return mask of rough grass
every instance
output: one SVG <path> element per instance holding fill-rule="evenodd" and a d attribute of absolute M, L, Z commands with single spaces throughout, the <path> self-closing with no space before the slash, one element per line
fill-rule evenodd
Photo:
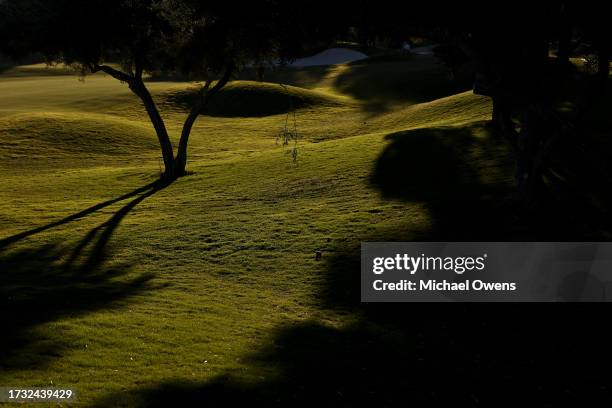
<path fill-rule="evenodd" d="M 512 168 L 506 143 L 492 137 L 483 121 L 491 114 L 489 100 L 466 93 L 440 95 L 441 84 L 428 99 L 421 87 L 410 97 L 410 83 L 418 82 L 421 72 L 429 82 L 438 69 L 428 58 L 416 61 L 401 83 L 403 98 L 391 98 L 391 84 L 385 83 L 379 100 L 392 100 L 382 108 L 376 101 L 376 82 L 363 93 L 358 83 L 392 73 L 393 61 L 332 67 L 323 72 L 309 70 L 274 73 L 294 85 L 286 89 L 301 102 L 289 116 L 302 136 L 297 165 L 274 140 L 288 119 L 279 85 L 238 82 L 228 87 L 223 114 L 202 116 L 194 128 L 188 176 L 168 186 L 154 184 L 159 168 L 154 136 L 141 107 L 121 84 L 99 74 L 79 83 L 74 77 L 20 69 L 0 79 L 0 297 L 3 334 L 0 338 L 0 384 L 11 386 L 73 386 L 83 406 L 156 406 L 261 402 L 270 405 L 310 405 L 323 402 L 342 407 L 366 401 L 387 405 L 413 388 L 415 400 L 442 400 L 470 404 L 473 398 L 459 390 L 470 387 L 472 378 L 462 375 L 480 354 L 493 366 L 516 371 L 531 357 L 512 352 L 514 311 L 500 310 L 487 327 L 465 321 L 465 309 L 446 309 L 434 320 L 412 308 L 382 309 L 359 305 L 359 243 L 365 241 L 428 239 L 510 239 L 525 235 L 504 206 L 512 187 Z M 175 138 L 186 108 L 168 95 L 184 95 L 192 84 L 157 82 L 150 84 Z M 555 318 L 535 312 L 527 327 L 546 329 L 549 337 L 556 334 Z M 530 348 L 554 362 L 547 338 L 535 337 Z M 579 388 L 564 378 L 547 377 L 532 388 L 541 393 L 560 381 Z M 476 378 L 497 396 L 504 388 L 484 375 Z M 457 393 L 436 391 L 438 380 L 452 385 Z M 323 251 L 322 262 L 315 261 L 314 251 Z M 400 73 L 409 61 L 396 61 Z M 501 358 L 494 349 L 507 346 Z M 248 105 L 237 97 L 247 93 Z M 535 381 L 537 372 L 524 375 Z"/>
<path fill-rule="evenodd" d="M 19 114 L 4 118 L 0 126 L 0 132 L 3 142 L 0 148 L 0 156 L 1 160 L 26 158 L 31 159 L 50 159 L 68 156 L 86 157 L 103 155 L 110 156 L 133 155 L 152 150 L 157 148 L 156 140 L 151 137 L 149 126 L 141 122 L 134 122 L 107 115 L 88 114 L 85 118 L 77 113 L 65 113 L 41 112 L 32 114 Z"/>

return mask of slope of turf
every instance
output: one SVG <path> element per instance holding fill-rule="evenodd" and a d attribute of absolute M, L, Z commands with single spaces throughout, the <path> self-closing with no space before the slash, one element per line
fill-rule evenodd
<path fill-rule="evenodd" d="M 97 155 L 120 156 L 128 154 L 135 155 L 141 155 L 144 151 L 157 149 L 155 137 L 149 126 L 141 122 L 132 122 L 107 115 L 99 115 L 90 113 L 86 116 L 76 113 L 47 113 L 20 114 L 6 117 L 0 123 L 0 139 L 4 140 L 0 148 L 0 158 L 4 160 L 9 159 L 19 159 L 54 158 L 70 156 L 84 158 Z"/>
<path fill-rule="evenodd" d="M 376 83 L 369 84 L 368 95 L 352 91 L 346 80 L 362 81 L 370 69 L 372 79 L 391 71 L 392 60 L 331 67 L 326 73 L 310 70 L 273 73 L 279 78 L 285 75 L 291 95 L 303 101 L 288 118 L 279 85 L 239 82 L 228 87 L 228 95 L 249 94 L 254 102 L 271 105 L 246 115 L 239 98 L 219 116 L 203 115 L 195 125 L 190 148 L 190 175 L 168 186 L 154 183 L 159 171 L 155 138 L 140 105 L 123 85 L 98 74 L 81 83 L 66 75 L 19 74 L 0 79 L 0 177 L 0 317 L 6 328 L 0 338 L 0 384 L 11 386 L 73 386 L 83 406 L 169 406 L 180 397 L 185 405 L 262 402 L 270 406 L 310 404 L 326 400 L 337 406 L 354 406 L 379 394 L 396 401 L 408 389 L 401 374 L 408 366 L 427 376 L 412 385 L 431 395 L 442 365 L 460 389 L 475 379 L 464 377 L 465 362 L 490 353 L 487 364 L 519 370 L 522 364 L 503 328 L 470 324 L 470 340 L 483 338 L 476 346 L 466 337 L 453 347 L 440 347 L 441 341 L 464 331 L 466 309 L 446 309 L 437 317 L 400 307 L 391 314 L 359 302 L 359 246 L 361 241 L 494 239 L 502 241 L 524 236 L 522 228 L 503 210 L 513 185 L 508 145 L 491 135 L 483 121 L 490 116 L 489 100 L 466 93 L 436 93 L 415 98 L 395 98 L 382 109 L 375 109 Z M 187 108 L 167 96 L 189 91 L 191 83 L 154 82 L 150 85 L 175 140 Z M 301 136 L 297 164 L 274 139 L 292 115 Z M 441 67 L 420 58 L 410 72 L 410 61 L 397 61 L 415 83 L 424 71 L 428 81 Z M 542 229 L 558 238 L 567 224 Z M 545 338 L 532 346 L 544 353 L 551 348 Z M 434 371 L 425 371 L 422 358 L 435 359 Z M 384 376 L 388 360 L 404 362 Z M 506 324 L 514 319 L 514 311 L 496 316 Z M 381 101 L 392 91 L 389 82 L 381 92 Z M 484 374 L 476 380 L 497 389 Z M 509 354 L 500 360 L 496 347 L 503 347 Z M 544 385 L 564 380 L 546 377 Z M 322 251 L 323 259 L 317 262 L 314 251 Z"/>
<path fill-rule="evenodd" d="M 210 116 L 231 117 L 259 117 L 285 113 L 295 109 L 299 109 L 307 107 L 314 107 L 337 106 L 342 105 L 344 101 L 339 96 L 287 85 L 246 81 L 234 81 L 222 89 L 208 105 L 203 113 Z M 191 100 L 195 97 L 194 92 L 182 91 L 161 96 L 166 104 L 174 103 L 183 106 L 187 111 Z"/>

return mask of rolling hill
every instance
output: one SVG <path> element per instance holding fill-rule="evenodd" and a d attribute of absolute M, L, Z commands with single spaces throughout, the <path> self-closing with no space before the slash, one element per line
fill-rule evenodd
<path fill-rule="evenodd" d="M 215 402 L 241 400 L 289 402 L 318 396 L 338 403 L 358 401 L 362 391 L 350 387 L 357 373 L 339 379 L 341 372 L 376 372 L 382 358 L 433 352 L 420 342 L 409 350 L 405 348 L 424 336 L 434 344 L 439 329 L 426 331 L 427 322 L 417 318 L 413 334 L 399 331 L 373 311 L 359 304 L 359 242 L 422 239 L 511 239 L 523 232 L 503 209 L 513 189 L 509 146 L 491 135 L 485 122 L 490 116 L 490 100 L 453 87 L 431 56 L 414 56 L 409 59 L 369 61 L 268 73 L 265 83 L 250 82 L 248 76 L 230 84 L 194 126 L 187 176 L 166 187 L 155 184 L 160 168 L 155 136 L 141 106 L 124 85 L 100 74 L 80 81 L 63 71 L 25 66 L 0 74 L 0 284 L 1 320 L 9 327 L 0 340 L 0 385 L 75 386 L 81 404 L 96 406 L 158 406 L 178 396 Z M 176 141 L 194 84 L 153 80 L 149 84 Z M 296 163 L 275 139 L 285 126 L 294 127 L 301 136 Z M 461 367 L 459 353 L 441 350 L 446 367 Z M 462 320 L 461 311 L 446 311 L 447 322 Z M 373 355 L 364 357 L 362 352 L 372 343 L 380 344 Z M 279 394 L 280 389 L 296 389 L 294 394 Z M 323 260 L 315 261 L 315 251 L 322 251 Z M 372 389 L 384 386 L 373 380 Z"/>

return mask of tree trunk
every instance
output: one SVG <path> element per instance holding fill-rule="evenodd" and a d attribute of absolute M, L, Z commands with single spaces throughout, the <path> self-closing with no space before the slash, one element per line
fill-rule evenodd
<path fill-rule="evenodd" d="M 233 64 L 229 63 L 222 78 L 210 89 L 211 81 L 207 81 L 206 85 L 200 90 L 197 100 L 185 121 L 181 134 L 176 158 L 173 170 L 175 176 L 178 177 L 185 175 L 186 170 L 188 143 L 192 128 L 195 122 L 209 100 L 225 86 L 231 77 L 234 69 Z"/>
<path fill-rule="evenodd" d="M 130 88 L 142 101 L 153 125 L 159 142 L 164 163 L 164 170 L 163 177 L 170 179 L 176 177 L 175 171 L 173 147 L 164 122 L 150 93 L 141 79 L 135 79 L 128 84 Z"/>
<path fill-rule="evenodd" d="M 175 165 L 174 171 L 177 177 L 185 175 L 186 170 L 188 141 L 193 125 L 202 111 L 202 103 L 198 102 L 191 110 L 183 126 L 176 158 L 174 165 Z"/>

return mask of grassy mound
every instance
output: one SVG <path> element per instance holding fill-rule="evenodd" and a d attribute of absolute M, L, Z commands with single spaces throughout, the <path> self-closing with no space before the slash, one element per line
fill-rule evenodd
<path fill-rule="evenodd" d="M 0 122 L 0 158 L 18 158 L 22 157 L 37 158 L 49 158 L 82 154 L 87 156 L 94 155 L 121 155 L 140 154 L 144 150 L 157 149 L 156 141 L 153 131 L 144 123 L 133 122 L 106 115 L 67 113 L 35 113 L 31 114 L 20 114 L 7 117 Z"/>
<path fill-rule="evenodd" d="M 204 110 L 204 114 L 217 117 L 262 117 L 285 113 L 295 109 L 322 106 L 337 106 L 343 103 L 342 99 L 333 95 L 297 87 L 277 84 L 247 81 L 236 81 L 230 83 L 219 92 Z M 189 108 L 191 99 L 195 97 L 194 90 L 173 92 L 162 96 L 165 104 L 175 104 L 185 109 Z"/>
<path fill-rule="evenodd" d="M 372 124 L 389 130 L 394 129 L 402 130 L 402 129 L 430 127 L 451 126 L 460 126 L 475 122 L 489 120 L 491 116 L 492 108 L 491 100 L 489 98 L 475 95 L 470 91 L 461 93 L 438 99 L 432 101 L 397 109 L 387 114 L 376 117 L 372 120 Z"/>
<path fill-rule="evenodd" d="M 430 101 L 460 92 L 465 89 L 458 88 L 449 78 L 447 71 L 441 66 L 434 65 L 432 69 L 431 63 L 418 60 L 414 62 L 411 60 L 399 62 L 395 61 L 369 62 L 363 62 L 359 61 L 349 66 L 337 75 L 334 81 L 334 88 L 363 102 L 369 111 L 375 113 L 389 112 L 397 105 L 416 104 Z"/>

